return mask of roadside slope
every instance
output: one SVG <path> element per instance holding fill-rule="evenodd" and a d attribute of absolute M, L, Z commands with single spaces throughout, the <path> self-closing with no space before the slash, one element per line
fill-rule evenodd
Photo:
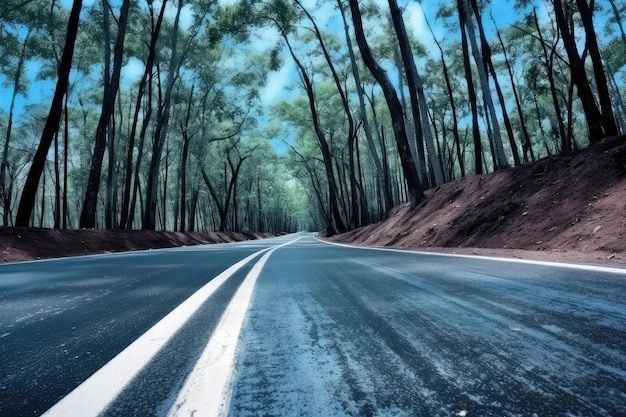
<path fill-rule="evenodd" d="M 522 166 L 485 175 L 473 175 L 426 192 L 427 202 L 414 210 L 405 205 L 394 208 L 382 222 L 333 237 L 332 241 L 367 245 L 463 253 L 602 263 L 626 266 L 626 136 L 605 140 L 579 152 L 545 158 L 532 165 Z"/>
<path fill-rule="evenodd" d="M 63 230 L 36 228 L 6 228 L 0 227 L 0 262 L 12 262 L 69 256 L 161 248 L 242 241 L 269 237 L 271 234 L 259 233 L 207 232 L 175 232 L 124 230 L 120 229 L 106 230 Z"/>

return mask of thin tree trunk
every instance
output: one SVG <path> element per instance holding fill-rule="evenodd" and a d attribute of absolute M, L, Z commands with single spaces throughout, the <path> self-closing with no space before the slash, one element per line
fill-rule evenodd
<path fill-rule="evenodd" d="M 45 169 L 44 167 L 43 175 L 41 191 L 41 201 L 40 212 L 39 227 L 42 228 L 44 227 L 44 220 L 46 209 L 45 210 L 46 182 L 46 174 Z"/>
<path fill-rule="evenodd" d="M 144 217 L 143 228 L 149 230 L 154 230 L 158 191 L 158 182 L 161 157 L 166 140 L 169 123 L 171 99 L 174 85 L 177 78 L 179 66 L 177 50 L 180 17 L 183 5 L 183 0 L 179 0 L 176 16 L 174 20 L 172 41 L 171 46 L 172 51 L 168 68 L 168 75 L 163 103 L 160 108 L 163 109 L 158 114 L 156 130 L 154 136 L 154 143 L 152 156 L 149 170 L 147 187 L 146 192 L 146 206 Z"/>
<path fill-rule="evenodd" d="M 436 38 L 428 19 L 425 18 L 426 23 L 440 52 L 443 72 L 452 113 L 452 120 L 453 124 L 452 128 L 460 171 L 461 177 L 465 177 L 465 162 L 461 152 L 459 131 L 458 126 L 458 120 L 456 104 L 453 94 L 448 68 L 445 59 L 445 55 L 442 47 L 440 43 Z"/>
<path fill-rule="evenodd" d="M 153 26 L 150 44 L 148 48 L 149 53 L 147 58 L 144 72 L 140 81 L 138 89 L 134 115 L 131 128 L 131 132 L 129 136 L 129 141 L 126 160 L 126 173 L 124 191 L 122 199 L 122 208 L 120 218 L 120 227 L 125 228 L 132 228 L 132 219 L 134 207 L 130 211 L 131 192 L 133 173 L 133 158 L 135 138 L 139 117 L 142 102 L 146 85 L 152 73 L 156 54 L 156 47 L 167 2 L 167 0 L 163 0 L 160 12 L 156 22 Z M 146 127 L 152 113 L 150 108 L 146 116 L 148 120 L 143 120 Z M 143 141 L 143 135 L 139 149 L 139 154 L 142 155 Z M 153 18 L 152 2 L 148 2 L 151 15 Z M 136 185 L 133 188 L 133 200 L 135 199 Z M 139 166 L 139 158 L 138 156 L 137 169 Z M 145 128 L 141 130 L 145 135 Z M 138 175 L 134 177 L 137 179 Z"/>
<path fill-rule="evenodd" d="M 63 198 L 62 221 L 62 228 L 67 230 L 68 212 L 68 170 L 69 148 L 69 125 L 68 102 L 68 95 L 65 95 L 64 114 L 64 150 L 63 173 Z"/>
<path fill-rule="evenodd" d="M 591 5 L 588 4 L 586 0 L 576 0 L 586 35 L 586 46 L 589 51 L 589 55 L 592 61 L 595 82 L 598 93 L 601 111 L 602 122 L 605 136 L 616 136 L 618 132 L 611 101 L 611 97 L 599 47 L 596 34 L 596 30 L 593 23 L 593 13 L 595 0 L 591 0 Z"/>
<path fill-rule="evenodd" d="M 78 31 L 80 11 L 82 7 L 82 0 L 74 0 L 67 27 L 66 40 L 58 72 L 58 79 L 48 116 L 43 130 L 42 135 L 24 186 L 20 200 L 16 217 L 16 226 L 28 226 L 30 222 L 40 179 L 44 169 L 46 158 L 56 131 L 58 130 L 63 110 L 63 97 L 67 94 L 69 78 L 74 50 L 74 46 Z"/>
<path fill-rule="evenodd" d="M 385 179 L 386 177 L 384 173 L 380 157 L 377 152 L 367 114 L 364 95 L 365 96 L 361 82 L 360 72 L 356 60 L 350 37 L 349 29 L 344 7 L 341 0 L 336 0 L 341 13 L 348 50 L 350 58 L 352 71 L 355 82 L 355 86 L 359 100 L 359 108 L 360 116 L 363 126 L 369 151 L 375 166 L 376 174 L 381 180 L 383 189 L 383 193 L 386 211 L 390 210 L 393 206 L 393 198 L 390 185 Z"/>
<path fill-rule="evenodd" d="M 29 27 L 26 34 L 22 47 L 18 63 L 13 80 L 13 88 L 9 110 L 6 133 L 1 162 L 0 163 L 0 198 L 2 198 L 3 208 L 3 225 L 8 227 L 10 220 L 10 211 L 12 200 L 12 185 L 7 184 L 8 158 L 12 131 L 15 101 L 20 89 L 21 76 L 23 71 L 27 47 L 27 43 L 29 39 L 33 29 Z"/>
<path fill-rule="evenodd" d="M 475 16 L 479 31 L 483 63 L 486 70 L 491 74 L 499 101 L 503 119 L 515 165 L 517 166 L 521 163 L 519 153 L 506 107 L 506 105 L 498 77 L 495 68 L 493 64 L 491 48 L 487 40 L 485 33 L 481 14 L 476 0 L 469 0 L 470 4 Z M 496 127 L 498 122 L 496 118 L 494 121 L 494 130 Z M 493 115 L 495 118 L 495 111 Z"/>
<path fill-rule="evenodd" d="M 468 32 L 471 47 L 479 77 L 479 82 L 481 89 L 485 106 L 485 111 L 488 115 L 488 119 L 491 120 L 491 129 L 487 129 L 490 140 L 494 147 L 495 169 L 507 167 L 508 163 L 505 155 L 497 116 L 495 110 L 489 84 L 486 67 L 479 47 L 476 40 L 476 37 L 470 11 L 465 2 L 467 0 L 458 0 L 459 8 L 459 13 L 465 14 L 466 23 L 465 26 Z"/>
<path fill-rule="evenodd" d="M 412 157 L 404 123 L 404 117 L 402 108 L 394 88 L 384 70 L 373 57 L 366 40 L 363 28 L 361 16 L 357 0 L 350 0 L 350 4 L 355 30 L 356 39 L 364 62 L 383 90 L 391 115 L 393 128 L 399 155 L 407 186 L 408 195 L 410 203 L 413 207 L 417 206 L 425 197 L 420 183 L 417 170 Z"/>
<path fill-rule="evenodd" d="M 457 0 L 457 4 L 459 9 L 459 20 L 460 24 L 463 58 L 465 77 L 468 90 L 468 96 L 472 117 L 472 129 L 474 149 L 474 174 L 483 174 L 483 152 L 479 125 L 478 122 L 478 114 L 477 97 L 473 82 L 473 78 L 471 68 L 469 54 L 469 48 L 466 31 L 466 16 L 463 12 L 462 0 Z"/>
<path fill-rule="evenodd" d="M 336 70 L 318 27 L 311 15 L 302 5 L 298 0 L 296 2 L 305 13 L 314 27 L 314 31 L 322 49 L 325 59 L 330 70 L 337 89 L 340 95 L 343 108 L 348 124 L 348 135 L 347 137 L 348 147 L 350 194 L 350 206 L 352 211 L 352 215 L 350 219 L 351 227 L 353 229 L 360 226 L 360 220 L 359 209 L 360 207 L 359 200 L 365 198 L 358 188 L 355 172 L 354 151 L 354 143 L 356 139 L 356 131 L 354 119 L 351 112 L 347 96 L 344 90 Z"/>
<path fill-rule="evenodd" d="M 626 132 L 626 109 L 618 86 L 615 78 L 615 74 L 608 61 L 609 60 L 604 60 L 607 70 L 607 74 L 609 82 L 609 87 L 613 94 L 615 98 L 615 103 L 616 121 L 618 125 L 618 131 L 622 133 Z"/>
<path fill-rule="evenodd" d="M 514 96 L 518 113 L 520 119 L 520 123 L 524 139 L 523 150 L 523 159 L 525 163 L 528 162 L 528 153 L 530 153 L 532 162 L 535 158 L 531 142 L 522 107 L 520 98 L 516 86 L 512 69 L 503 40 L 498 29 L 496 27 L 496 32 L 502 49 L 510 80 L 512 89 Z M 495 19 L 494 24 L 495 26 Z"/>
<path fill-rule="evenodd" d="M 195 86 L 194 82 L 190 91 L 190 92 L 184 127 L 181 121 L 181 129 L 183 137 L 183 146 L 181 158 L 180 173 L 181 188 L 180 191 L 180 231 L 184 233 L 186 226 L 186 199 L 187 165 L 190 142 L 193 135 L 190 135 L 189 131 L 189 127 L 191 108 Z"/>
<path fill-rule="evenodd" d="M 61 204 L 61 200 L 60 196 L 61 192 L 60 178 L 59 159 L 59 132 L 57 131 L 54 141 L 54 179 L 55 177 L 54 185 L 55 183 L 54 191 L 54 218 L 53 229 L 60 229 Z"/>
<path fill-rule="evenodd" d="M 590 142 L 596 142 L 607 135 L 606 127 L 603 122 L 604 118 L 596 104 L 590 84 L 586 74 L 583 61 L 578 52 L 575 38 L 573 33 L 573 29 L 568 25 L 563 6 L 561 0 L 553 0 L 557 26 L 561 35 L 565 49 L 567 53 L 570 65 L 571 77 L 577 88 L 579 98 L 581 102 L 589 131 L 589 138 Z"/>
<path fill-rule="evenodd" d="M 95 145 L 92 157 L 90 173 L 85 193 L 85 197 L 80 219 L 80 228 L 94 228 L 98 193 L 100 185 L 100 179 L 104 154 L 106 149 L 108 132 L 110 123 L 115 107 L 115 100 L 119 87 L 124 47 L 125 35 L 130 5 L 130 0 L 124 0 L 121 7 L 118 22 L 118 32 L 114 50 L 114 61 L 110 81 L 105 70 L 105 80 L 103 104 L 99 122 L 96 130 Z M 102 0 L 105 7 L 104 15 L 108 16 L 108 4 L 107 0 Z M 108 58 L 105 63 L 108 66 Z M 115 161 L 109 161 L 110 165 Z M 107 220 L 107 225 L 111 224 Z"/>
<path fill-rule="evenodd" d="M 188 230 L 192 232 L 195 231 L 196 227 L 196 217 L 197 207 L 199 196 L 199 191 L 197 188 L 193 193 L 190 202 L 189 213 Z"/>
<path fill-rule="evenodd" d="M 569 141 L 569 137 L 566 133 L 557 93 L 556 85 L 554 77 L 554 71 L 553 71 L 556 42 L 552 46 L 551 52 L 549 54 L 548 52 L 538 20 L 536 9 L 534 9 L 534 20 L 540 42 L 542 47 L 550 88 L 551 95 L 556 117 L 563 150 L 566 151 L 571 151 L 571 144 Z"/>
<path fill-rule="evenodd" d="M 418 145 L 421 140 L 425 143 L 428 154 L 428 161 L 435 180 L 434 182 L 435 186 L 442 185 L 444 181 L 442 168 L 439 161 L 428 116 L 427 104 L 424 96 L 423 83 L 414 61 L 412 50 L 406 31 L 402 16 L 396 0 L 388 0 L 393 24 L 399 44 L 404 68 L 407 78 L 407 83 L 409 90 L 412 111 L 416 132 L 422 132 L 423 138 L 418 139 Z"/>
<path fill-rule="evenodd" d="M 167 224 L 166 220 L 167 216 L 167 188 L 169 175 L 169 158 L 171 150 L 168 144 L 165 156 L 165 167 L 163 175 L 164 176 L 163 185 L 162 213 L 162 230 L 167 230 Z"/>
<path fill-rule="evenodd" d="M 334 235 L 337 231 L 340 233 L 346 233 L 347 229 L 339 211 L 338 202 L 338 191 L 333 168 L 332 155 L 329 145 L 319 124 L 319 117 L 312 83 L 303 65 L 294 53 L 286 33 L 283 32 L 282 35 L 295 62 L 306 90 L 309 101 L 309 105 L 312 117 L 314 130 L 321 151 L 328 182 L 329 194 L 329 209 L 335 225 L 325 232 L 330 236 Z"/>

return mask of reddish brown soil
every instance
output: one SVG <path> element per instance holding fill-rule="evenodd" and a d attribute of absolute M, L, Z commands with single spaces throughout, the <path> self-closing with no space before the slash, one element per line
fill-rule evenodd
<path fill-rule="evenodd" d="M 427 201 L 415 210 L 406 205 L 394 208 L 382 222 L 333 237 L 333 241 L 410 249 L 580 262 L 626 265 L 626 136 L 606 140 L 577 153 L 546 158 L 533 165 L 523 166 L 486 175 L 468 177 L 427 192 Z"/>
<path fill-rule="evenodd" d="M 0 262 L 14 262 L 47 258 L 136 250 L 228 242 L 248 240 L 269 237 L 269 234 L 226 233 L 172 232 L 121 230 L 62 230 L 31 228 L 0 228 Z"/>

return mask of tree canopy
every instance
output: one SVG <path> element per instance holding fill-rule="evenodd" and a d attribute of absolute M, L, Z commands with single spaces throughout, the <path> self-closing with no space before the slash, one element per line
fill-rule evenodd
<path fill-rule="evenodd" d="M 385 0 L 341 0 L 318 2 L 311 0 L 81 0 L 4 0 L 0 6 L 0 128 L 4 138 L 0 168 L 0 198 L 4 225 L 67 228 L 139 228 L 155 230 L 214 230 L 278 232 L 319 229 L 334 235 L 381 219 L 392 206 L 407 202 L 418 207 L 426 190 L 460 178 L 529 163 L 551 154 L 572 152 L 609 136 L 623 135 L 626 130 L 626 35 L 623 18 L 626 5 L 619 1 L 555 0 L 533 1 L 440 0 L 432 2 Z"/>

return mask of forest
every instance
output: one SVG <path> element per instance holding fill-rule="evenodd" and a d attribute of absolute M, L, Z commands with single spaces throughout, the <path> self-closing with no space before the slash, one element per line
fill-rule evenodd
<path fill-rule="evenodd" d="M 621 0 L 432 0 L 3 0 L 0 4 L 0 131 L 4 140 L 0 166 L 0 201 L 3 225 L 68 229 L 85 228 L 183 231 L 286 232 L 321 229 L 331 236 L 379 221 L 392 207 L 405 203 L 418 207 L 425 198 L 424 191 L 469 176 L 530 164 L 547 156 L 577 151 L 604 138 L 626 134 L 626 34 L 625 29 L 626 3 Z"/>

